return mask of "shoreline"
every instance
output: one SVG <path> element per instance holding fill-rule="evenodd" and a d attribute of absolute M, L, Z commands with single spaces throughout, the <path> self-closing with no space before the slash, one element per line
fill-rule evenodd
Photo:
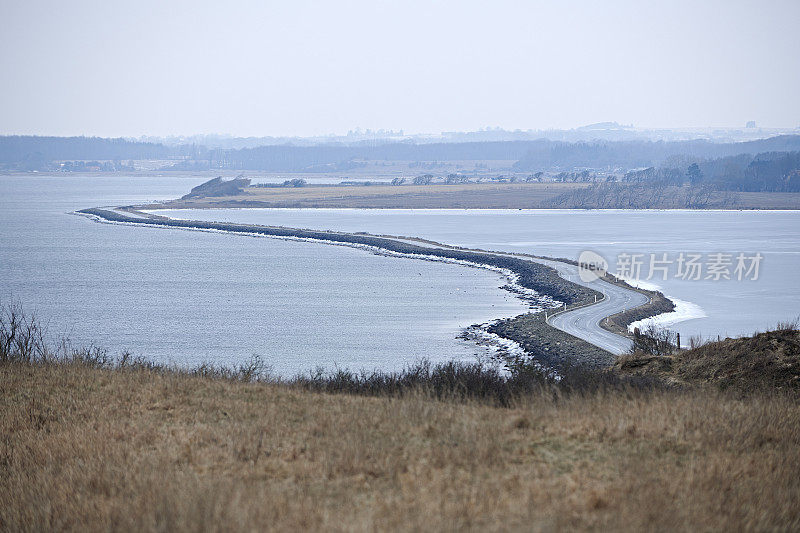
<path fill-rule="evenodd" d="M 577 211 L 623 212 L 637 211 L 660 212 L 713 212 L 752 211 L 782 213 L 789 211 L 800 211 L 800 207 L 774 208 L 723 207 L 707 208 L 623 208 L 537 207 L 516 208 L 498 207 L 355 207 L 319 207 L 301 206 L 297 207 L 285 206 L 248 206 L 226 207 L 224 201 L 218 203 L 187 206 L 178 205 L 176 201 L 166 201 L 162 203 L 150 203 L 134 207 L 141 208 L 139 212 L 153 214 L 157 211 L 166 210 L 209 210 L 222 209 L 231 211 L 242 210 L 293 210 L 326 211 L 361 211 L 368 210 L 391 211 L 412 211 L 416 212 L 427 211 L 486 211 L 505 212 L 532 211 L 562 211 L 566 212 Z"/>
<path fill-rule="evenodd" d="M 527 357 L 549 367 L 557 368 L 565 364 L 574 364 L 602 367 L 610 365 L 615 359 L 614 355 L 588 342 L 551 326 L 544 321 L 544 310 L 555 304 L 567 304 L 568 310 L 589 305 L 604 298 L 602 293 L 562 278 L 555 269 L 535 260 L 571 262 L 563 259 L 539 258 L 526 254 L 511 254 L 454 247 L 420 238 L 350 233 L 269 226 L 176 219 L 143 212 L 132 206 L 117 208 L 90 208 L 75 212 L 99 222 L 154 227 L 164 227 L 308 241 L 355 247 L 378 254 L 439 261 L 492 270 L 504 276 L 510 283 L 502 288 L 513 293 L 528 304 L 535 303 L 541 310 L 508 318 L 499 318 L 488 323 L 484 331 L 492 336 L 497 335 L 522 347 Z M 650 300 L 636 315 L 637 319 L 655 316 L 665 311 L 660 308 L 647 308 L 653 299 L 652 292 L 626 286 L 631 290 L 648 294 Z M 514 350 L 503 352 L 502 345 L 498 350 L 499 359 L 507 365 L 521 364 L 520 355 Z M 627 329 L 619 327 L 614 333 L 627 337 Z"/>

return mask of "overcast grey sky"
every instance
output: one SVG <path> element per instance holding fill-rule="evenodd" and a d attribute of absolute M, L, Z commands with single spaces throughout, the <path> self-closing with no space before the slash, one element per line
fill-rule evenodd
<path fill-rule="evenodd" d="M 749 119 L 770 127 L 800 127 L 800 0 L 724 1 L 402 1 L 196 1 L 140 0 L 133 2 L 0 0 L 0 133 L 121 136 L 222 133 L 246 136 L 343 133 L 354 128 L 404 129 L 406 133 L 474 130 L 488 125 L 512 129 L 569 128 L 602 120 L 648 127 L 741 126 Z"/>

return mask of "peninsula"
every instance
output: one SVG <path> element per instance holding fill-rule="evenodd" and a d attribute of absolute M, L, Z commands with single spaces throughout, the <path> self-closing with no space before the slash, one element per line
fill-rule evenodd
<path fill-rule="evenodd" d="M 144 212 L 134 207 L 114 209 L 88 208 L 77 212 L 101 222 L 169 227 L 296 239 L 364 248 L 375 253 L 385 253 L 418 259 L 450 261 L 502 271 L 513 277 L 518 288 L 509 289 L 531 299 L 546 297 L 551 307 L 555 304 L 558 308 L 558 319 L 545 311 L 525 314 L 499 321 L 489 327 L 489 332 L 510 340 L 522 347 L 527 357 L 521 362 L 516 355 L 506 354 L 505 365 L 526 364 L 531 361 L 553 368 L 574 364 L 603 368 L 614 362 L 614 356 L 628 351 L 633 343 L 627 338 L 627 325 L 635 321 L 674 310 L 674 304 L 660 293 L 634 288 L 608 274 L 590 283 L 580 281 L 575 261 L 457 247 L 430 241 L 389 236 L 207 221 L 174 219 Z M 594 306 L 601 310 L 597 316 Z"/>

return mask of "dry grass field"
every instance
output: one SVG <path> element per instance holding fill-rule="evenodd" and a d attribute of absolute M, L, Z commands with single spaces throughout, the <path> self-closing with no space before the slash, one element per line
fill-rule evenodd
<path fill-rule="evenodd" d="M 227 203 L 234 205 L 244 202 L 265 207 L 326 207 L 349 208 L 532 208 L 540 206 L 546 201 L 568 191 L 588 186 L 581 183 L 551 183 L 547 184 L 533 183 L 514 184 L 508 183 L 469 183 L 446 185 L 441 184 L 392 186 L 388 185 L 330 185 L 326 186 L 312 185 L 294 188 L 271 188 L 253 187 L 246 189 L 243 195 L 218 198 L 201 198 L 173 202 L 167 207 L 222 207 Z"/>
<path fill-rule="evenodd" d="M 194 198 L 152 205 L 151 208 L 268 207 L 343 208 L 478 209 L 582 208 L 580 204 L 568 199 L 563 203 L 554 200 L 571 192 L 589 187 L 589 183 L 466 183 L 462 184 L 403 185 L 399 186 L 377 184 L 368 186 L 360 185 L 310 185 L 303 187 L 249 187 L 242 194 L 233 196 Z M 800 209 L 800 193 L 738 193 L 716 193 L 716 196 L 729 196 L 732 203 L 725 208 L 751 209 Z M 658 204 L 652 207 L 664 208 L 670 204 L 665 200 L 664 205 Z M 668 197 L 676 191 L 660 191 Z M 718 207 L 713 201 L 712 207 Z"/>
<path fill-rule="evenodd" d="M 421 392 L 392 397 L 320 394 L 278 384 L 251 383 L 140 369 L 100 369 L 78 363 L 0 363 L 0 531 L 79 530 L 218 531 L 241 530 L 535 530 L 800 530 L 800 406 L 795 395 L 756 391 L 741 397 L 704 389 L 676 391 L 617 391 L 576 394 L 538 394 L 521 399 L 511 408 L 498 408 L 487 403 L 437 400 Z"/>

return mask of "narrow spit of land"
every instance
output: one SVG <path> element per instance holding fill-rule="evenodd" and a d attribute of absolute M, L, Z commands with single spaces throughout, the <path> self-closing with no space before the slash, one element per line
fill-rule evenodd
<path fill-rule="evenodd" d="M 385 183 L 374 183 L 370 185 L 307 185 L 303 187 L 264 187 L 248 186 L 233 194 L 228 193 L 189 197 L 150 207 L 159 208 L 215 208 L 238 207 L 347 208 L 457 209 L 633 208 L 637 207 L 658 209 L 679 208 L 701 208 L 699 204 L 687 205 L 687 188 L 645 189 L 641 190 L 623 185 L 615 186 L 614 193 L 604 193 L 605 203 L 599 206 L 590 191 L 591 183 L 546 183 L 479 183 L 408 185 L 393 186 Z M 704 208 L 745 209 L 800 209 L 800 193 L 764 193 L 718 191 L 703 194 L 703 200 L 693 199 Z M 612 198 L 615 194 L 621 197 L 616 201 Z M 634 191 L 630 196 L 624 191 Z"/>
<path fill-rule="evenodd" d="M 634 289 L 621 288 L 601 280 L 597 289 L 565 278 L 577 278 L 577 274 L 564 277 L 563 268 L 576 269 L 574 265 L 549 259 L 456 248 L 435 243 L 362 234 L 256 225 L 173 219 L 129 209 L 115 210 L 94 208 L 81 210 L 80 213 L 102 221 L 127 224 L 142 224 L 189 229 L 209 230 L 311 240 L 344 245 L 367 247 L 376 250 L 415 257 L 457 261 L 512 272 L 519 286 L 576 309 L 577 313 L 586 313 L 586 307 L 598 301 L 604 302 L 608 314 L 624 312 L 638 306 L 642 312 L 632 314 L 638 319 L 672 310 L 671 302 L 658 293 L 648 293 L 646 298 L 637 292 L 638 299 L 622 299 L 623 305 L 609 306 L 609 299 Z M 599 319 L 593 322 L 586 331 L 569 327 L 551 327 L 543 313 L 530 313 L 501 321 L 491 326 L 489 331 L 518 343 L 530 357 L 548 366 L 558 367 L 567 362 L 595 367 L 609 366 L 615 355 L 626 350 L 631 342 L 623 337 L 600 328 Z M 660 298 L 661 305 L 653 305 L 655 294 Z M 625 331 L 623 325 L 617 325 L 616 332 Z"/>

